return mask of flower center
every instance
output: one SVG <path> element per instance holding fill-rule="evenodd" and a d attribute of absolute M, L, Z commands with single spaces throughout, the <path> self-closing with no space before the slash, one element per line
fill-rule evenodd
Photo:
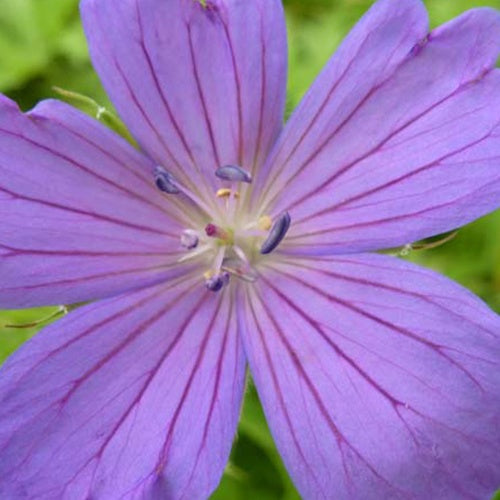
<path fill-rule="evenodd" d="M 158 165 L 155 170 L 155 183 L 160 190 L 168 195 L 176 195 L 195 205 L 198 210 L 204 214 L 204 225 L 194 222 L 179 235 L 181 245 L 187 252 L 178 262 L 199 259 L 204 267 L 203 279 L 207 288 L 212 291 L 218 292 L 228 285 L 233 277 L 249 282 L 254 282 L 258 277 L 257 267 L 259 260 L 273 252 L 283 240 L 289 228 L 291 220 L 287 211 L 273 219 L 270 215 L 257 215 L 250 213 L 240 194 L 242 186 L 251 184 L 252 180 L 250 173 L 236 165 L 225 165 L 215 170 L 215 175 L 224 185 L 214 195 L 214 200 L 204 200 L 178 182 L 170 172 Z"/>

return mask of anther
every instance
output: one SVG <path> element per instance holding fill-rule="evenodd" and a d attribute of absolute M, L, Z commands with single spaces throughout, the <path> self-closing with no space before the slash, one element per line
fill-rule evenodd
<path fill-rule="evenodd" d="M 272 220 L 270 216 L 266 215 L 260 217 L 257 223 L 257 227 L 262 230 L 267 231 L 272 227 Z"/>
<path fill-rule="evenodd" d="M 189 250 L 195 249 L 198 245 L 199 241 L 199 238 L 195 231 L 189 230 L 185 230 L 181 235 L 181 246 Z"/>
<path fill-rule="evenodd" d="M 211 238 L 216 238 L 225 241 L 230 241 L 231 238 L 229 233 L 225 230 L 214 224 L 210 223 L 205 228 L 206 235 Z"/>
<path fill-rule="evenodd" d="M 207 289 L 213 292 L 217 292 L 221 290 L 225 286 L 230 282 L 230 276 L 228 272 L 223 272 L 215 275 L 210 275 L 210 273 L 205 273 L 205 280 L 206 278 L 205 284 Z"/>
<path fill-rule="evenodd" d="M 176 185 L 174 177 L 167 170 L 160 166 L 156 166 L 154 171 L 155 183 L 159 190 L 168 194 L 178 194 L 180 191 Z"/>
<path fill-rule="evenodd" d="M 241 182 L 250 183 L 252 182 L 252 178 L 250 173 L 238 166 L 232 165 L 227 165 L 218 168 L 215 172 L 215 175 L 220 179 L 232 182 Z"/>
<path fill-rule="evenodd" d="M 159 165 L 155 167 L 154 172 L 155 183 L 159 190 L 168 194 L 181 194 L 185 197 L 192 203 L 207 214 L 211 213 L 212 209 L 200 196 L 193 192 L 187 187 L 178 182 L 174 176 L 162 166 Z"/>
<path fill-rule="evenodd" d="M 216 197 L 221 198 L 229 198 L 230 196 L 234 196 L 234 198 L 239 199 L 240 195 L 239 191 L 234 191 L 228 188 L 220 188 L 216 193 Z"/>
<path fill-rule="evenodd" d="M 264 242 L 261 248 L 260 253 L 264 255 L 270 253 L 277 248 L 285 236 L 290 226 L 291 218 L 288 212 L 285 212 L 276 219 L 270 230 L 269 234 L 267 238 Z"/>

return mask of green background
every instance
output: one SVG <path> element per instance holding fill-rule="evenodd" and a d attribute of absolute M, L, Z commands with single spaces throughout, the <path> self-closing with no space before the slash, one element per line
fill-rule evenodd
<path fill-rule="evenodd" d="M 78 0 L 0 0 L 0 91 L 17 100 L 24 109 L 28 109 L 41 99 L 54 96 L 53 85 L 86 94 L 105 106 L 110 106 L 89 61 L 87 49 L 78 14 Z M 350 28 L 372 2 L 365 0 L 285 0 L 290 42 L 290 72 L 287 112 L 291 111 L 321 68 Z M 240 426 L 231 459 L 219 489 L 213 495 L 213 499 L 290 499 L 299 498 L 280 460 L 266 425 L 255 390 L 250 382 L 247 392 Z M 480 296 L 496 311 L 500 311 L 500 210 L 460 230 L 454 240 L 436 249 L 410 253 L 408 258 L 439 271 L 463 284 Z M 0 311 L 0 362 L 27 338 L 36 333 L 37 328 L 11 329 L 4 326 L 9 323 L 26 323 L 49 315 L 55 309 L 46 308 L 26 311 Z M 427 0 L 432 26 L 441 24 L 471 7 L 483 5 L 500 8 L 500 0 L 481 1 L 461 0 Z"/>

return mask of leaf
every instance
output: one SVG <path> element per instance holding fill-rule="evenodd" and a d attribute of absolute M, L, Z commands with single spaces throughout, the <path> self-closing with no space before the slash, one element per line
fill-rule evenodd
<path fill-rule="evenodd" d="M 93 99 L 82 94 L 57 87 L 53 87 L 53 90 L 62 97 L 65 101 L 101 122 L 117 133 L 129 142 L 132 146 L 137 147 L 137 144 L 121 120 L 113 113 L 103 106 L 99 104 Z"/>
<path fill-rule="evenodd" d="M 50 307 L 39 308 L 26 310 L 20 310 L 0 311 L 0 364 L 13 352 L 27 340 L 37 333 L 46 323 L 41 323 L 25 328 L 15 329 L 6 327 L 6 325 L 13 324 L 24 324 L 37 322 L 41 319 L 47 318 L 57 312 L 58 308 Z"/>

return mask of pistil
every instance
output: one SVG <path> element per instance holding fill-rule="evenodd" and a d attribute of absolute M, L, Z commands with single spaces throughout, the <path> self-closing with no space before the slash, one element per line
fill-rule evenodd
<path fill-rule="evenodd" d="M 228 243 L 232 243 L 232 237 L 230 233 L 222 228 L 210 222 L 205 228 L 205 232 L 207 236 L 211 238 L 215 238 L 223 242 Z"/>

